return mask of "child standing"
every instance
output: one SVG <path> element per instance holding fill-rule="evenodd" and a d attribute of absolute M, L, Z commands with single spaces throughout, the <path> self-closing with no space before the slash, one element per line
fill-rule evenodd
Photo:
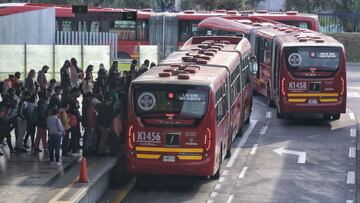
<path fill-rule="evenodd" d="M 56 108 L 52 109 L 50 115 L 47 119 L 47 127 L 49 131 L 49 138 L 48 145 L 49 151 L 50 161 L 53 165 L 54 158 L 53 156 L 55 152 L 56 165 L 60 166 L 61 165 L 60 158 L 60 145 L 62 136 L 65 134 L 65 131 L 61 121 L 58 117 L 57 113 L 58 113 Z"/>

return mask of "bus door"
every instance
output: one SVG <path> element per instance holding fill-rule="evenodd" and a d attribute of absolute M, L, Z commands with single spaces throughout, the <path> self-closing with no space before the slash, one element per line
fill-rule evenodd
<path fill-rule="evenodd" d="M 230 99 L 231 111 L 230 109 L 231 117 L 231 126 L 230 124 L 231 129 L 230 133 L 232 140 L 234 139 L 238 131 L 241 126 L 242 117 L 243 101 L 242 102 L 243 97 L 241 94 L 241 83 L 240 79 L 242 66 L 241 63 L 241 59 L 240 57 L 239 63 L 231 74 L 230 77 Z"/>
<path fill-rule="evenodd" d="M 261 94 L 265 96 L 268 96 L 269 92 L 268 91 L 268 81 L 270 81 L 271 77 L 271 53 L 272 51 L 271 40 L 263 38 L 264 37 L 257 37 L 256 41 L 257 61 L 257 66 L 258 68 L 256 73 L 254 72 L 256 77 L 255 77 L 253 81 L 254 89 Z"/>
<path fill-rule="evenodd" d="M 280 73 L 280 51 L 279 46 L 274 40 L 273 44 L 272 59 L 272 64 L 271 83 L 270 82 L 271 88 L 271 95 L 275 97 L 279 97 L 280 95 L 279 86 L 280 88 L 280 77 L 279 79 Z"/>

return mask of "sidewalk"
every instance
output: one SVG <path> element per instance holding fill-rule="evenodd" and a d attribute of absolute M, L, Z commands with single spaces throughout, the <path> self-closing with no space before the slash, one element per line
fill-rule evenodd
<path fill-rule="evenodd" d="M 50 166 L 47 153 L 42 152 L 40 153 L 34 153 L 30 152 L 26 153 L 17 153 L 11 154 L 6 146 L 2 146 L 0 150 L 4 152 L 4 156 L 0 156 L 0 196 L 5 198 L 0 200 L 0 202 L 29 202 L 40 193 L 45 188 L 49 186 L 64 173 L 78 163 L 79 156 L 73 156 L 68 159 L 63 159 L 62 166 L 55 168 Z"/>
<path fill-rule="evenodd" d="M 14 202 L 18 203 L 39 202 L 54 202 L 58 201 L 77 202 L 87 199 L 87 202 L 94 202 L 100 198 L 109 185 L 109 176 L 110 172 L 116 165 L 118 161 L 118 157 L 104 156 L 87 157 L 87 170 L 89 179 L 89 183 L 79 183 L 80 160 L 80 156 L 73 156 L 68 159 L 63 159 L 62 166 L 52 167 L 49 162 L 47 153 L 31 153 L 33 152 L 11 154 L 6 146 L 1 146 L 0 150 L 4 152 L 4 156 L 0 156 L 0 197 L 0 203 Z M 92 198 L 89 200 L 89 195 Z"/>

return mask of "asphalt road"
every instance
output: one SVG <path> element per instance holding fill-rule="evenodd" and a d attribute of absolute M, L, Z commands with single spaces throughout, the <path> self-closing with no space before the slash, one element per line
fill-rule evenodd
<path fill-rule="evenodd" d="M 144 176 L 136 177 L 125 187 L 119 190 L 115 189 L 110 190 L 101 201 L 114 200 L 128 203 L 149 202 L 247 202 L 332 202 L 337 203 L 341 202 L 348 203 L 357 202 L 357 187 L 356 181 L 358 174 L 356 168 L 356 157 L 360 157 L 360 152 L 357 148 L 357 135 L 358 123 L 357 119 L 360 115 L 360 64 L 348 64 L 347 74 L 348 88 L 348 104 L 346 114 L 342 114 L 340 120 L 334 121 L 324 121 L 321 115 L 302 115 L 290 120 L 285 119 L 281 120 L 277 119 L 275 109 L 270 108 L 265 105 L 265 98 L 258 96 L 254 97 L 253 113 L 250 124 L 246 126 L 243 136 L 236 139 L 232 147 L 232 157 L 224 162 L 222 166 L 223 172 L 220 180 L 211 180 L 195 177 L 163 176 Z"/>

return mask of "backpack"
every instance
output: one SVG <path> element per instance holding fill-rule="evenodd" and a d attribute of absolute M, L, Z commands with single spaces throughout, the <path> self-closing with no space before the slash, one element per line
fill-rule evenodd
<path fill-rule="evenodd" d="M 78 121 L 76 116 L 72 114 L 69 113 L 68 115 L 70 119 L 70 123 L 69 121 L 71 127 L 77 127 Z"/>
<path fill-rule="evenodd" d="M 26 120 L 32 123 L 36 123 L 37 119 L 37 107 L 33 108 L 28 107 L 24 108 L 22 113 L 25 119 Z"/>

